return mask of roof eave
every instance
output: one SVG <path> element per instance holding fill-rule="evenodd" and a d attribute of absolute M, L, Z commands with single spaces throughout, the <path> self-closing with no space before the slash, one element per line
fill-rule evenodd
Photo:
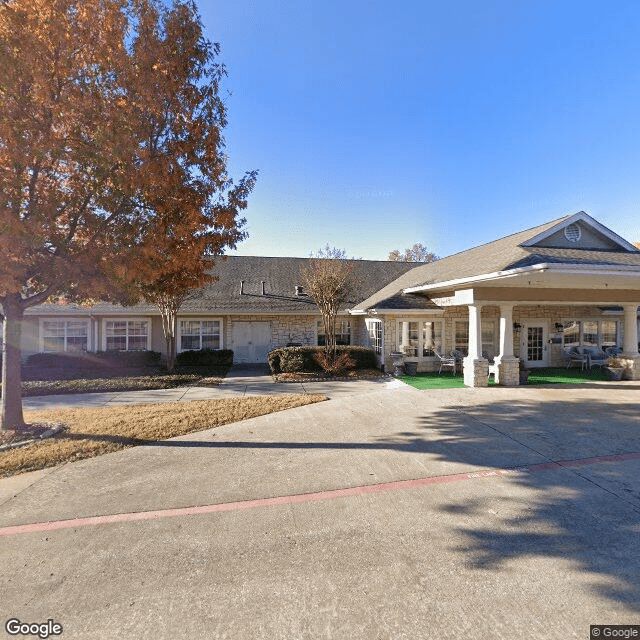
<path fill-rule="evenodd" d="M 446 289 L 454 289 L 462 285 L 478 284 L 491 281 L 506 280 L 524 274 L 548 271 L 559 274 L 565 273 L 591 275 L 613 275 L 627 272 L 633 274 L 640 275 L 640 265 L 593 265 L 562 263 L 541 263 L 534 265 L 462 278 L 417 286 L 404 289 L 402 293 L 414 293 Z"/>

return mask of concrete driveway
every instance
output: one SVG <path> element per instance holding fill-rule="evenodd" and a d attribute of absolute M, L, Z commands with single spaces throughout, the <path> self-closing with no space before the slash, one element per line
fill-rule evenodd
<path fill-rule="evenodd" d="M 640 384 L 593 384 L 582 387 L 465 389 L 422 392 L 406 387 L 356 394 L 167 441 L 0 482 L 1 586 L 3 615 L 30 622 L 52 619 L 63 625 L 63 638 L 526 638 L 589 638 L 589 624 L 640 623 Z"/>

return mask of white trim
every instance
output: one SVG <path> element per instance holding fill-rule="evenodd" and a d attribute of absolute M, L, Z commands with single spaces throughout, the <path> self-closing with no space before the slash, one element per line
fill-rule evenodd
<path fill-rule="evenodd" d="M 92 335 L 90 318 L 79 316 L 81 317 L 67 316 L 65 317 L 47 316 L 39 318 L 39 337 L 38 344 L 40 353 L 55 353 L 68 352 L 67 347 L 67 322 L 83 322 L 86 324 L 87 332 L 87 342 L 86 351 L 88 352 L 92 351 Z M 45 340 L 44 337 L 43 326 L 44 322 L 65 322 L 64 347 L 63 351 L 45 351 L 44 344 Z"/>
<path fill-rule="evenodd" d="M 107 351 L 107 346 L 106 323 L 110 321 L 113 322 L 127 322 L 127 347 L 128 345 L 128 321 L 147 321 L 147 350 L 151 351 L 152 321 L 151 317 L 139 316 L 118 316 L 116 317 L 105 317 L 101 319 L 102 337 L 102 351 Z"/>
<path fill-rule="evenodd" d="M 224 322 L 222 316 L 190 316 L 181 314 L 177 319 L 176 344 L 176 353 L 182 352 L 181 343 L 182 332 L 181 331 L 181 321 L 198 321 L 202 322 L 217 321 L 220 323 L 220 342 L 219 349 L 224 349 Z M 202 346 L 202 326 L 200 329 L 200 343 Z M 263 322 L 269 322 L 268 320 Z"/>
<path fill-rule="evenodd" d="M 524 274 L 547 271 L 559 274 L 598 275 L 607 276 L 624 274 L 629 273 L 631 278 L 640 276 L 640 265 L 613 265 L 605 267 L 601 265 L 568 264 L 550 263 L 540 263 L 535 265 L 488 273 L 435 283 L 421 285 L 403 289 L 403 293 L 412 293 L 446 288 L 447 289 L 469 283 L 478 283 L 512 278 Z"/>
<path fill-rule="evenodd" d="M 436 318 L 425 316 L 418 318 L 411 316 L 400 316 L 395 318 L 396 326 L 396 344 L 393 348 L 403 349 L 405 345 L 401 345 L 402 339 L 402 330 L 401 323 L 406 322 L 416 323 L 418 326 L 418 343 L 416 347 L 416 355 L 406 356 L 411 359 L 415 359 L 429 361 L 435 360 L 437 356 L 426 356 L 422 355 L 424 350 L 423 337 L 424 323 L 428 322 L 440 324 L 440 352 L 444 351 L 446 326 L 444 317 L 438 317 Z M 383 341 L 385 339 L 383 331 Z"/>
<path fill-rule="evenodd" d="M 580 211 L 567 218 L 555 225 L 551 228 L 520 244 L 523 247 L 530 247 L 547 238 L 566 227 L 577 222 L 584 222 L 595 229 L 610 240 L 631 252 L 638 253 L 638 248 L 597 221 L 583 211 Z"/>
<path fill-rule="evenodd" d="M 549 339 L 549 321 L 545 319 L 538 320 L 534 319 L 529 319 L 525 321 L 522 321 L 522 325 L 520 333 L 520 359 L 528 366 L 532 368 L 539 368 L 548 367 L 550 362 Z M 542 361 L 530 361 L 527 359 L 528 335 L 528 327 L 542 327 L 543 331 L 542 336 L 542 341 L 544 357 Z"/>

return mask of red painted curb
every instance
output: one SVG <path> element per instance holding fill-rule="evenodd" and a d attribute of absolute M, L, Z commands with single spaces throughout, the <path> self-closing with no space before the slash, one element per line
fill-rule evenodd
<path fill-rule="evenodd" d="M 109 515 L 10 526 L 0 528 L 0 537 L 5 537 L 30 533 L 39 533 L 64 529 L 124 522 L 128 522 L 230 511 L 234 511 L 326 500 L 406 489 L 413 489 L 432 485 L 451 483 L 484 478 L 512 476 L 522 473 L 533 473 L 553 469 L 578 467 L 609 462 L 640 460 L 640 453 L 627 453 L 574 460 L 543 463 L 510 469 L 490 469 L 474 472 L 397 481 L 303 494 L 258 499 L 228 503 Z"/>

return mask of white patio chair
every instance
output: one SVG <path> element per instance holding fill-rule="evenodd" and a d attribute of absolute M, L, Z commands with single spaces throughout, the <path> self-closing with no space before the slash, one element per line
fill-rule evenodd
<path fill-rule="evenodd" d="M 440 354 L 441 353 L 436 352 L 436 355 L 440 363 L 439 374 L 443 373 L 442 372 L 443 368 L 451 368 L 454 376 L 456 374 L 457 360 L 453 353 L 449 356 L 445 356 Z"/>

